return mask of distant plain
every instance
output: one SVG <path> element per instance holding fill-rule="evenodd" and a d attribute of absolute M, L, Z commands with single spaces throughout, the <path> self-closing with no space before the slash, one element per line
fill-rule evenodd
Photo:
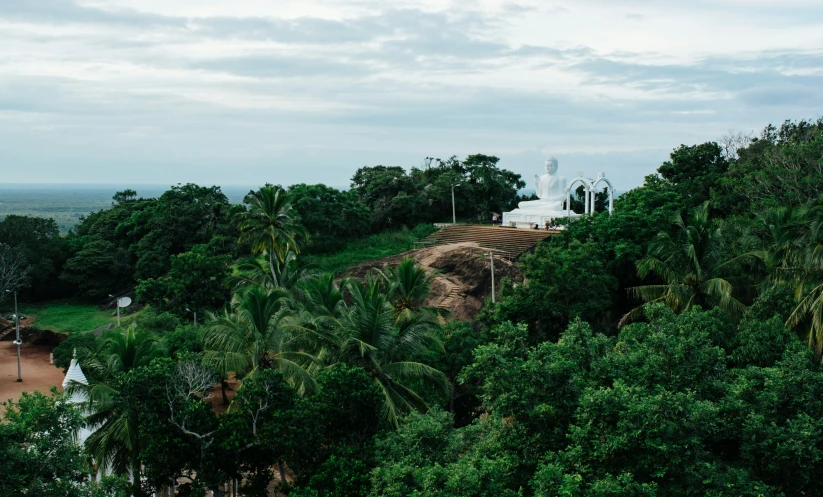
<path fill-rule="evenodd" d="M 79 222 L 82 217 L 94 212 L 111 207 L 112 197 L 116 192 L 130 188 L 136 190 L 139 197 L 149 198 L 159 196 L 171 187 L 163 185 L 134 185 L 78 184 L 0 184 L 0 221 L 9 215 L 19 215 L 52 218 L 56 221 L 61 233 L 66 233 Z M 255 187 L 234 185 L 221 188 L 232 203 L 240 203 L 245 195 Z"/>

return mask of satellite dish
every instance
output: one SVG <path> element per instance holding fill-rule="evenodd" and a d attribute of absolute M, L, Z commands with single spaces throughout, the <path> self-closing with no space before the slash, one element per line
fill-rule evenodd
<path fill-rule="evenodd" d="M 127 297 L 122 297 L 118 299 L 118 307 L 120 307 L 124 308 L 130 305 L 132 302 L 131 298 L 126 296 Z"/>

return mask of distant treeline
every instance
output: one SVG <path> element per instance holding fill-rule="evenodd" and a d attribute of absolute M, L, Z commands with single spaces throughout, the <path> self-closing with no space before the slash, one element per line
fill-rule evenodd
<path fill-rule="evenodd" d="M 35 216 L 8 215 L 0 223 L 0 242 L 22 252 L 30 265 L 28 284 L 20 290 L 24 299 L 35 300 L 74 296 L 99 299 L 108 295 L 132 290 L 139 281 L 164 277 L 176 264 L 184 264 L 178 257 L 190 252 L 197 255 L 199 265 L 214 266 L 215 262 L 202 258 L 225 257 L 234 260 L 250 251 L 238 243 L 238 215 L 247 210 L 246 202 L 234 205 L 220 188 L 188 184 L 174 186 L 155 198 L 142 198 L 132 189 L 117 192 L 112 199 L 112 206 L 81 217 L 66 236 L 60 236 L 60 227 L 54 219 Z M 477 154 L 461 159 L 434 160 L 429 168 L 407 170 L 394 166 L 361 167 L 353 176 L 350 190 L 341 190 L 321 184 L 297 184 L 286 188 L 287 198 L 296 211 L 307 236 L 301 243 L 307 253 L 336 251 L 350 241 L 374 233 L 451 219 L 451 189 L 454 184 L 457 218 L 473 222 L 488 221 L 492 213 L 514 208 L 518 200 L 517 191 L 525 185 L 518 174 L 498 167 L 498 157 Z"/>

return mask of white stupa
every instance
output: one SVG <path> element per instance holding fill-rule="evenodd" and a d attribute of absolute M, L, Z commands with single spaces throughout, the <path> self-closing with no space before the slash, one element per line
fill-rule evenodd
<path fill-rule="evenodd" d="M 73 383 L 85 386 L 88 386 L 88 381 L 79 364 L 76 358 L 76 350 L 75 348 L 70 366 L 62 383 L 63 389 L 65 393 Z M 82 405 L 87 402 L 88 398 L 86 392 L 81 388 L 71 388 L 70 394 L 67 398 L 68 403 L 74 404 L 79 408 L 83 409 L 85 415 L 85 410 Z M 84 426 L 76 434 L 78 443 L 82 445 L 92 432 Z"/>

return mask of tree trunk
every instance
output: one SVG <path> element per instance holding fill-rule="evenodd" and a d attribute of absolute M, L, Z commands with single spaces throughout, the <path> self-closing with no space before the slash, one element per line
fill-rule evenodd
<path fill-rule="evenodd" d="M 224 379 L 222 380 L 221 381 L 221 385 L 222 401 L 223 405 L 227 405 L 229 404 L 229 400 L 226 393 L 226 389 L 230 387 L 229 386 L 227 382 L 228 381 Z"/>

